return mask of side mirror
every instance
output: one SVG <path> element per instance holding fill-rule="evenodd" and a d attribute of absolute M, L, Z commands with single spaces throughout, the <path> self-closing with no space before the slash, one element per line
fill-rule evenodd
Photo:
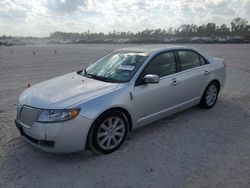
<path fill-rule="evenodd" d="M 159 76 L 158 75 L 148 74 L 149 75 L 145 75 L 143 78 L 143 82 L 147 84 L 159 83 Z"/>

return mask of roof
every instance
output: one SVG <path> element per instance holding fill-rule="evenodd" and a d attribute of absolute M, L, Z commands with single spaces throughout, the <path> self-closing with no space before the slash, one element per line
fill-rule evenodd
<path fill-rule="evenodd" d="M 140 52 L 153 53 L 159 51 L 166 50 L 183 49 L 192 49 L 189 47 L 185 46 L 169 45 L 143 45 L 141 46 L 135 46 L 123 48 L 116 50 L 117 51 L 127 51 Z"/>

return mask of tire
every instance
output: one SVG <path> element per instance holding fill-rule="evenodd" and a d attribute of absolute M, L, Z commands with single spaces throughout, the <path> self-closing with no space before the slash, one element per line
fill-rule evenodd
<path fill-rule="evenodd" d="M 116 110 L 112 110 L 106 112 L 97 118 L 93 124 L 90 130 L 88 137 L 88 147 L 93 151 L 97 153 L 108 154 L 113 152 L 120 148 L 120 147 L 123 143 L 127 137 L 129 128 L 129 124 L 127 119 L 125 115 L 121 112 Z"/>
<path fill-rule="evenodd" d="M 211 81 L 205 90 L 202 96 L 199 106 L 205 109 L 211 109 L 216 103 L 218 98 L 219 90 L 219 85 L 214 81 L 212 81 L 212 83 Z"/>

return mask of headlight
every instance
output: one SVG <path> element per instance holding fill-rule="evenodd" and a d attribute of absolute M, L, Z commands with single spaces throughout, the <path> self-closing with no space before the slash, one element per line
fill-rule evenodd
<path fill-rule="evenodd" d="M 37 121 L 40 122 L 56 122 L 65 121 L 73 118 L 77 116 L 80 110 L 81 109 L 66 109 L 62 110 L 42 110 Z"/>

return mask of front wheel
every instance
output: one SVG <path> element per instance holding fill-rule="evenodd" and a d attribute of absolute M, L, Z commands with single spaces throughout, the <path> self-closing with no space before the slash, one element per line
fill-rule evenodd
<path fill-rule="evenodd" d="M 106 154 L 111 153 L 117 150 L 123 143 L 127 136 L 128 132 L 128 123 L 127 119 L 124 114 L 119 111 L 113 111 L 113 110 L 107 112 L 103 114 L 95 121 L 91 130 L 89 136 L 88 140 L 90 148 L 94 151 L 99 152 Z"/>
<path fill-rule="evenodd" d="M 200 106 L 203 108 L 208 109 L 212 108 L 216 103 L 217 101 L 219 91 L 219 87 L 217 83 L 215 82 L 211 82 L 207 87 L 204 93 L 203 94 L 202 98 L 200 102 Z"/>

